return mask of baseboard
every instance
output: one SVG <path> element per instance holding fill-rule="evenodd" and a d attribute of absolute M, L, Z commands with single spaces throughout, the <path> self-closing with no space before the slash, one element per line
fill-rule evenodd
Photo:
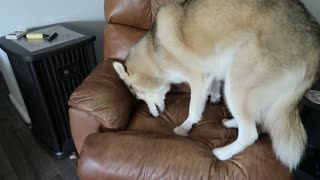
<path fill-rule="evenodd" d="M 27 111 L 25 111 L 22 107 L 17 101 L 14 96 L 12 96 L 11 92 L 9 95 L 9 100 L 10 98 L 11 102 L 14 106 L 22 118 L 26 124 L 31 124 L 31 120 L 29 116 Z"/>

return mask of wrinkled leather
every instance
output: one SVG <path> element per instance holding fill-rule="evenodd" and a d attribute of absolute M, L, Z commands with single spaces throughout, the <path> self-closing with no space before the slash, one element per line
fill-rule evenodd
<path fill-rule="evenodd" d="M 150 27 L 154 21 L 157 12 L 160 6 L 167 4 L 171 2 L 181 2 L 185 0 L 105 0 L 105 4 L 104 6 L 105 12 L 105 16 L 107 23 L 104 34 L 104 60 L 110 59 L 125 60 L 126 57 L 130 49 L 145 33 Z"/>
<path fill-rule="evenodd" d="M 268 137 L 261 137 L 255 145 L 250 147 L 243 152 L 232 159 L 227 161 L 219 161 L 211 155 L 211 145 L 206 144 L 207 142 L 195 139 L 172 136 L 168 136 L 153 134 L 144 134 L 132 131 L 97 134 L 92 134 L 86 139 L 81 158 L 79 161 L 79 176 L 83 179 L 121 179 L 136 180 L 169 179 L 173 180 L 180 179 L 192 179 L 197 180 L 201 179 L 208 180 L 206 179 L 218 180 L 222 179 L 233 180 L 249 179 L 258 180 L 284 180 L 292 178 L 289 173 L 280 163 L 276 161 L 273 153 L 269 151 L 270 145 Z"/>
<path fill-rule="evenodd" d="M 110 1 L 105 1 L 105 13 L 106 19 L 109 23 L 126 25 L 130 26 L 147 30 L 150 26 L 151 25 L 152 15 L 151 10 L 150 8 L 151 4 L 150 0 L 108 0 Z"/>
<path fill-rule="evenodd" d="M 169 94 L 166 101 L 167 109 L 159 118 L 154 118 L 150 115 L 146 106 L 143 102 L 139 103 L 136 111 L 126 131 L 119 132 L 94 134 L 89 136 L 86 140 L 81 154 L 81 158 L 79 162 L 79 171 L 81 179 L 173 179 L 251 179 L 257 179 L 261 180 L 278 179 L 282 180 L 291 178 L 290 174 L 286 168 L 276 159 L 273 153 L 270 141 L 268 136 L 261 136 L 256 143 L 234 157 L 230 160 L 226 161 L 219 161 L 212 154 L 212 149 L 223 146 L 230 143 L 236 139 L 237 135 L 237 130 L 224 128 L 221 124 L 221 119 L 230 117 L 229 113 L 224 105 L 212 105 L 208 104 L 204 113 L 202 121 L 195 126 L 188 137 L 180 137 L 175 135 L 171 129 L 181 124 L 188 115 L 187 105 L 190 99 L 190 94 Z"/>
<path fill-rule="evenodd" d="M 105 10 L 105 17 L 108 23 L 125 25 L 146 30 L 148 30 L 153 22 L 155 18 L 157 12 L 160 6 L 167 4 L 171 2 L 182 2 L 185 0 L 106 0 L 104 8 Z"/>
<path fill-rule="evenodd" d="M 108 24 L 106 27 L 104 34 L 104 58 L 106 59 L 110 59 L 125 60 L 128 53 L 131 47 L 144 35 L 146 31 L 141 29 L 135 28 L 129 26 L 125 26 L 117 24 Z"/>
<path fill-rule="evenodd" d="M 121 129 L 125 128 L 129 118 L 129 115 L 132 109 L 133 101 L 134 100 L 132 95 L 117 74 L 114 69 L 112 65 L 113 61 L 102 61 L 94 70 L 82 83 L 72 94 L 69 100 L 69 105 L 74 108 L 84 111 L 88 114 L 92 116 L 102 124 L 105 128 L 110 129 Z"/>
<path fill-rule="evenodd" d="M 237 136 L 237 130 L 224 128 L 221 124 L 222 119 L 231 117 L 225 105 L 221 104 L 217 105 L 207 104 L 201 122 L 194 126 L 188 137 L 178 137 L 171 130 L 182 123 L 187 118 L 190 96 L 190 88 L 186 85 L 173 86 L 166 99 L 166 110 L 157 119 L 151 116 L 144 102 L 139 101 L 136 105 L 132 96 L 113 70 L 110 59 L 120 60 L 124 61 L 131 47 L 139 40 L 154 21 L 156 12 L 160 6 L 173 1 L 184 1 L 182 0 L 105 0 L 105 14 L 107 22 L 104 43 L 104 61 L 98 66 L 72 95 L 69 102 L 71 107 L 70 114 L 72 133 L 80 156 L 78 170 L 81 179 L 131 179 L 244 179 L 288 179 L 292 178 L 287 168 L 282 165 L 275 157 L 268 136 L 260 136 L 257 142 L 228 161 L 219 161 L 212 154 L 212 148 L 221 147 L 234 141 Z"/>

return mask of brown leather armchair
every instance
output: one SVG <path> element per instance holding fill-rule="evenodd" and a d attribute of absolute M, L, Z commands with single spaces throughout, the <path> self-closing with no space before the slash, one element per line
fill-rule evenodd
<path fill-rule="evenodd" d="M 69 103 L 71 107 L 69 111 L 71 128 L 76 147 L 80 157 L 78 165 L 78 172 L 81 179 L 198 179 L 291 179 L 291 174 L 276 158 L 273 153 L 270 141 L 268 136 L 260 136 L 256 143 L 231 159 L 226 161 L 219 161 L 212 155 L 212 149 L 225 145 L 235 140 L 237 136 L 237 130 L 222 127 L 221 120 L 230 116 L 225 105 L 207 105 L 201 122 L 195 125 L 188 137 L 179 137 L 172 132 L 173 128 L 181 124 L 187 118 L 190 93 L 186 85 L 174 86 L 166 98 L 166 111 L 156 118 L 151 116 L 144 102 L 135 100 L 113 69 L 112 64 L 113 60 L 124 61 L 129 49 L 141 38 L 151 25 L 155 17 L 156 12 L 159 6 L 174 0 L 105 0 L 105 15 L 107 22 L 104 37 L 104 60 L 98 66 L 75 91 L 71 96 Z"/>

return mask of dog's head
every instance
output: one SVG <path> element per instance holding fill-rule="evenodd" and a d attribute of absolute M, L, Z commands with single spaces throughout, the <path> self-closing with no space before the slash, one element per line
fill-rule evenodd
<path fill-rule="evenodd" d="M 139 99 L 143 100 L 147 105 L 151 114 L 154 116 L 159 116 L 160 113 L 164 111 L 165 107 L 165 103 L 164 102 L 166 93 L 170 90 L 170 84 L 165 83 L 160 79 L 153 76 L 147 73 L 132 70 L 135 68 L 130 69 L 130 66 L 127 65 L 126 68 L 122 64 L 118 62 L 114 62 L 113 65 L 114 68 L 120 77 L 125 83 L 133 94 Z"/>

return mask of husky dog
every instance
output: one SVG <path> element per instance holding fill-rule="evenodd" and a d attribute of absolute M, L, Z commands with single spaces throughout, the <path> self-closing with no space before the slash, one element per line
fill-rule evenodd
<path fill-rule="evenodd" d="M 172 83 L 188 82 L 191 88 L 191 97 L 188 116 L 184 123 L 173 130 L 176 134 L 186 136 L 194 124 L 199 122 L 204 109 L 206 99 L 210 95 L 212 103 L 218 101 L 220 97 L 220 80 L 225 82 L 224 93 L 228 107 L 234 118 L 229 120 L 224 120 L 223 125 L 228 128 L 238 128 L 238 138 L 232 143 L 224 147 L 213 149 L 213 153 L 219 160 L 227 160 L 255 142 L 258 137 L 256 124 L 260 124 L 270 135 L 274 151 L 277 157 L 291 170 L 296 168 L 304 152 L 307 137 L 299 116 L 297 105 L 307 89 L 311 87 L 316 77 L 318 69 L 320 54 L 320 30 L 319 25 L 299 0 L 187 0 L 182 3 L 173 3 L 163 7 L 158 11 L 156 22 L 150 30 L 131 50 L 124 66 L 116 61 L 113 65 L 116 71 L 135 95 L 146 102 L 152 115 L 157 116 L 165 109 L 164 98 Z"/>

